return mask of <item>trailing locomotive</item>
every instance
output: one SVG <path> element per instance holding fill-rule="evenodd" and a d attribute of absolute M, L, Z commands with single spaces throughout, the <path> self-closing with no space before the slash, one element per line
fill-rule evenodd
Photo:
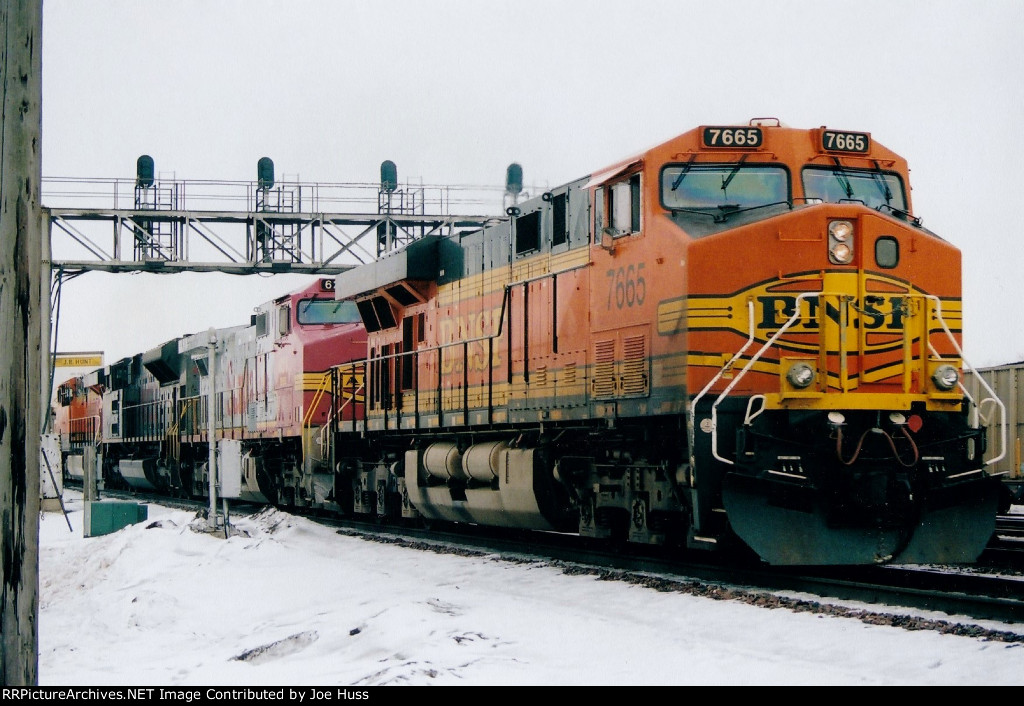
<path fill-rule="evenodd" d="M 958 249 L 927 229 L 912 212 L 907 162 L 863 132 L 789 128 L 771 118 L 741 126 L 701 126 L 614 165 L 520 202 L 521 171 L 510 168 L 506 215 L 475 231 L 420 237 L 374 261 L 262 306 L 248 325 L 177 339 L 62 387 L 61 404 L 78 415 L 64 438 L 100 446 L 107 481 L 199 496 L 206 494 L 210 421 L 208 351 L 216 347 L 214 435 L 242 472 L 246 498 L 394 521 L 438 521 L 560 532 L 619 542 L 707 549 L 744 546 L 772 565 L 974 562 L 992 535 L 1004 487 L 989 468 L 1005 451 L 1005 408 L 982 379 L 964 386 L 969 367 L 961 351 L 961 258 Z M 996 449 L 986 446 L 991 425 L 1003 430 Z"/>
<path fill-rule="evenodd" d="M 985 414 L 1004 414 L 997 398 L 971 399 L 961 383 L 961 254 L 913 216 L 906 161 L 863 132 L 791 129 L 770 118 L 744 126 L 702 126 L 619 163 L 507 208 L 508 218 L 467 235 L 428 238 L 336 278 L 336 296 L 355 300 L 368 333 L 364 419 L 338 429 L 339 483 L 350 477 L 357 512 L 390 513 L 400 503 L 404 517 L 570 532 L 586 536 L 714 548 L 740 540 L 771 564 L 970 563 L 981 553 L 993 531 L 1001 484 L 986 471 Z M 343 445 L 354 431 L 365 441 L 349 456 Z M 339 381 L 353 372 L 344 364 L 335 370 Z"/>
<path fill-rule="evenodd" d="M 366 336 L 353 303 L 335 301 L 331 279 L 318 279 L 313 284 L 258 307 L 249 324 L 184 336 L 64 383 L 58 388 L 54 427 L 60 432 L 65 471 L 75 480 L 81 480 L 83 448 L 98 448 L 105 485 L 189 496 L 205 496 L 208 492 L 210 412 L 211 347 L 214 354 L 214 437 L 234 443 L 222 445 L 218 453 L 235 456 L 221 460 L 240 469 L 241 499 L 299 507 L 320 505 L 333 490 L 333 474 L 329 457 L 331 414 L 350 420 L 361 413 L 361 398 L 332 401 L 330 368 L 334 363 L 364 357 Z"/>

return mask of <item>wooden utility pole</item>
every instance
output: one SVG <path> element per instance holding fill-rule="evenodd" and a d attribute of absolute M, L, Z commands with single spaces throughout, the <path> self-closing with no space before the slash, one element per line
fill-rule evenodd
<path fill-rule="evenodd" d="M 40 200 L 41 182 L 41 84 L 42 0 L 0 0 L 0 83 L 3 97 L 0 118 L 0 534 L 0 561 L 2 565 L 2 619 L 0 629 L 0 685 L 36 686 L 38 677 L 38 554 L 40 494 L 39 466 L 42 405 L 48 401 L 41 399 L 41 307 L 42 213 Z"/>

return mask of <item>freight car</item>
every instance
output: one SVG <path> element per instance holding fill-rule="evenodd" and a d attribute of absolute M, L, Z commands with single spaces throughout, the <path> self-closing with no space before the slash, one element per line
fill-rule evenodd
<path fill-rule="evenodd" d="M 742 125 L 705 125 L 532 198 L 523 196 L 521 167 L 509 167 L 506 215 L 477 230 L 419 237 L 369 263 L 261 307 L 249 325 L 181 338 L 102 370 L 72 389 L 99 394 L 104 474 L 113 482 L 203 496 L 210 434 L 231 441 L 250 498 L 390 521 L 445 522 L 567 533 L 624 544 L 752 551 L 770 565 L 974 562 L 992 535 L 1004 488 L 992 466 L 1006 455 L 1006 411 L 998 397 L 962 356 L 961 252 L 925 227 L 912 210 L 907 162 L 863 131 L 788 128 L 773 118 Z M 215 369 L 217 409 L 208 427 L 209 352 L 223 348 Z"/>
<path fill-rule="evenodd" d="M 913 212 L 907 162 L 862 131 L 788 128 L 772 118 L 741 125 L 701 126 L 653 148 L 506 209 L 508 218 L 469 234 L 421 239 L 397 253 L 336 277 L 336 296 L 356 302 L 368 335 L 364 419 L 337 428 L 339 483 L 351 482 L 355 512 L 387 514 L 399 506 L 404 517 L 567 532 L 644 544 L 680 544 L 711 549 L 742 542 L 771 564 L 839 564 L 971 562 L 992 535 L 1001 485 L 986 469 L 1005 452 L 1005 409 L 982 379 L 982 398 L 966 395 L 962 376 L 972 371 L 961 351 L 961 258 L 958 249 L 927 229 Z M 1001 428 L 1000 446 L 986 449 L 986 425 Z M 350 457 L 340 441 L 355 433 L 364 441 Z M 344 364 L 334 371 L 338 390 L 355 369 Z"/>
<path fill-rule="evenodd" d="M 982 379 L 1006 405 L 1008 434 L 1007 453 L 993 465 L 992 470 L 1003 479 L 1005 489 L 1001 510 L 1004 513 L 1008 512 L 1007 504 L 1024 504 L 1024 458 L 1022 458 L 1022 440 L 1024 440 L 1024 361 L 1008 363 L 978 368 L 979 378 L 970 380 L 969 389 L 974 396 L 981 395 L 984 391 L 980 383 Z M 998 437 L 1000 430 L 991 426 L 988 430 L 988 443 L 992 445 L 1000 443 Z"/>

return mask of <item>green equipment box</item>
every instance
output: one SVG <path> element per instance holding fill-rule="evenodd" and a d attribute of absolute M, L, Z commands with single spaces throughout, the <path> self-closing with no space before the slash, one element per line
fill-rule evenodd
<path fill-rule="evenodd" d="M 104 500 L 102 501 L 88 501 L 84 503 L 84 518 L 83 533 L 84 537 L 98 536 L 113 533 L 129 525 L 145 521 L 148 517 L 148 505 L 126 501 Z"/>

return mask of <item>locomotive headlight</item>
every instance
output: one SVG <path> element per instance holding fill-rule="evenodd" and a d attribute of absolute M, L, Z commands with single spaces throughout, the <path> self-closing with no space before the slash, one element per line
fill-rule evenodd
<path fill-rule="evenodd" d="M 833 261 L 842 264 L 848 264 L 852 259 L 852 252 L 849 247 L 844 243 L 840 243 L 833 246 L 830 252 L 831 257 Z"/>
<path fill-rule="evenodd" d="M 787 372 L 787 379 L 793 387 L 801 389 L 807 388 L 813 381 L 815 376 L 814 369 L 807 363 L 799 362 L 792 365 Z"/>
<path fill-rule="evenodd" d="M 937 388 L 944 391 L 952 390 L 959 383 L 960 377 L 959 371 L 954 367 L 950 365 L 939 365 L 932 374 L 932 380 Z"/>
<path fill-rule="evenodd" d="M 828 228 L 829 236 L 829 257 L 832 262 L 838 264 L 849 264 L 853 258 L 854 227 L 852 221 L 842 220 L 830 221 Z"/>
<path fill-rule="evenodd" d="M 840 242 L 846 242 L 853 236 L 853 226 L 851 222 L 847 221 L 832 221 L 829 225 L 829 232 L 830 238 Z"/>

